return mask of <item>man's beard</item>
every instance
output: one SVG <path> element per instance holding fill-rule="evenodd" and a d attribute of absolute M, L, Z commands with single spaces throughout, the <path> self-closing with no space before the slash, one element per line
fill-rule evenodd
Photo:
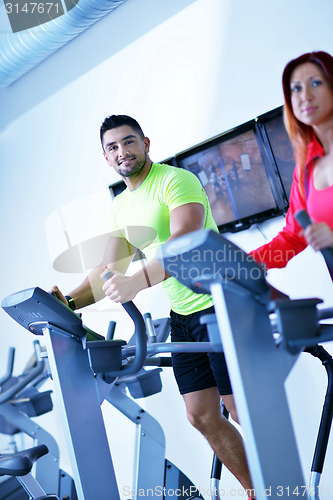
<path fill-rule="evenodd" d="M 140 163 L 137 159 L 130 169 L 122 169 L 120 164 L 120 167 L 118 167 L 118 173 L 123 177 L 128 178 L 137 176 L 141 171 L 145 165 L 146 163 L 146 152 L 145 154 L 145 158 Z"/>

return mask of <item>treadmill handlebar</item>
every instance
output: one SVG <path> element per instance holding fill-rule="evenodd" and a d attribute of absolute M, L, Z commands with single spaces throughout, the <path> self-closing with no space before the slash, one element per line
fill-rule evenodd
<path fill-rule="evenodd" d="M 4 392 L 0 394 L 0 404 L 4 404 L 15 396 L 31 382 L 43 372 L 45 365 L 45 361 L 40 358 L 41 348 L 38 340 L 34 340 L 34 348 L 36 356 L 37 362 L 36 366 L 29 371 L 27 375 L 26 375 L 13 386 Z"/>
<path fill-rule="evenodd" d="M 136 347 L 134 360 L 126 365 L 123 366 L 120 373 L 115 374 L 107 373 L 112 376 L 121 376 L 125 375 L 134 374 L 140 371 L 144 365 L 145 360 L 147 356 L 147 345 L 146 326 L 143 318 L 137 307 L 135 306 L 133 302 L 126 302 L 122 304 L 122 305 L 125 310 L 134 322 L 135 327 L 135 331 Z"/>
<path fill-rule="evenodd" d="M 133 302 L 129 301 L 130 302 L 121 303 L 124 309 L 134 322 L 136 343 L 135 356 L 132 362 L 122 366 L 120 371 L 108 372 L 108 376 L 120 376 L 134 374 L 140 371 L 144 364 L 147 354 L 147 339 L 145 322 L 140 312 Z M 113 276 L 113 273 L 107 269 L 101 276 L 104 282 L 105 282 Z"/>
<path fill-rule="evenodd" d="M 156 333 L 153 320 L 151 315 L 148 311 L 147 313 L 144 313 L 143 317 L 145 322 L 147 334 L 147 338 L 149 343 L 156 343 L 157 341 Z"/>
<path fill-rule="evenodd" d="M 294 215 L 294 217 L 301 226 L 304 229 L 313 223 L 309 216 L 306 210 L 304 209 L 301 210 L 297 211 Z"/>
<path fill-rule="evenodd" d="M 294 216 L 297 221 L 301 226 L 304 230 L 305 229 L 310 225 L 313 223 L 308 214 L 306 210 L 302 209 L 295 213 Z M 321 251 L 331 276 L 331 277 L 333 281 L 333 248 L 329 247 L 327 248 L 323 248 Z"/>
<path fill-rule="evenodd" d="M 4 384 L 9 380 L 13 373 L 14 362 L 15 356 L 15 349 L 14 347 L 10 347 L 8 352 L 7 365 L 7 369 L 5 375 L 1 378 L 0 379 L 0 389 L 3 384 Z"/>

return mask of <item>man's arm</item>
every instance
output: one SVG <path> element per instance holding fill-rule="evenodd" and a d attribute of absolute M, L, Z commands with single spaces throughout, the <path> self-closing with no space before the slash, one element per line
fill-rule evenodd
<path fill-rule="evenodd" d="M 111 235 L 108 241 L 102 263 L 91 271 L 82 283 L 68 294 L 74 300 L 76 309 L 82 308 L 98 301 L 105 297 L 102 287 L 105 283 L 100 276 L 106 269 L 110 269 L 115 273 L 125 273 L 135 253 L 136 249 L 124 238 L 117 237 Z M 50 291 L 56 294 L 57 298 L 68 306 L 68 301 L 57 286 L 53 286 Z"/>
<path fill-rule="evenodd" d="M 169 277 L 165 272 L 156 259 L 152 259 L 147 265 L 132 276 L 125 276 L 116 272 L 113 277 L 106 282 L 103 287 L 106 296 L 116 302 L 126 302 L 131 300 L 136 296 L 139 291 L 159 283 Z M 188 203 L 176 208 L 170 212 L 170 236 L 167 241 L 170 241 L 184 234 L 203 228 L 205 217 L 205 213 L 204 206 L 199 203 Z"/>

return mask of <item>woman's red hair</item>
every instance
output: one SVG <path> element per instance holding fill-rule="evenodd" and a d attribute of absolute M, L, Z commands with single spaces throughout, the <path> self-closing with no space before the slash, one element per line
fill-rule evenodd
<path fill-rule="evenodd" d="M 312 63 L 318 66 L 323 75 L 330 84 L 333 92 L 333 57 L 327 53 L 322 51 L 318 51 L 304 54 L 295 59 L 291 60 L 286 66 L 283 73 L 282 80 L 283 90 L 285 103 L 284 104 L 284 123 L 290 139 L 294 147 L 294 151 L 299 173 L 300 189 L 303 196 L 305 197 L 304 177 L 304 173 L 306 165 L 306 161 L 308 144 L 313 140 L 313 132 L 312 127 L 304 124 L 297 119 L 293 113 L 291 101 L 291 93 L 290 82 L 293 71 L 299 66 L 306 63 Z"/>

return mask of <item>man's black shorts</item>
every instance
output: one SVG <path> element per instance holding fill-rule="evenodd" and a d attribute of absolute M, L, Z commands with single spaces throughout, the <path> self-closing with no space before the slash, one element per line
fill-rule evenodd
<path fill-rule="evenodd" d="M 221 395 L 227 395 L 232 394 L 231 386 L 223 353 L 210 352 L 208 353 L 176 353 L 172 354 L 172 363 L 175 376 L 179 389 L 180 393 L 184 394 L 213 387 L 217 387 Z M 171 340 L 174 342 L 208 342 L 209 340 L 206 324 L 200 325 L 200 316 L 214 313 L 214 307 L 206 309 L 189 315 L 182 315 L 171 311 Z"/>

